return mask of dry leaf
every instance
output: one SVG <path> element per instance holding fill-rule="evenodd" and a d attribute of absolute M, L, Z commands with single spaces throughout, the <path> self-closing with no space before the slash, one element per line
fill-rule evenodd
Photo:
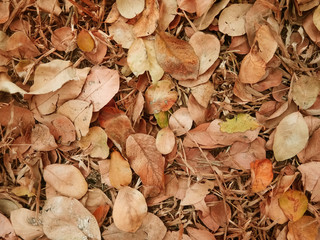
<path fill-rule="evenodd" d="M 177 13 L 177 1 L 175 0 L 164 0 L 160 2 L 159 13 L 159 28 L 161 31 L 165 31 L 169 26 L 169 25 L 174 19 Z"/>
<path fill-rule="evenodd" d="M 112 186 L 118 189 L 120 189 L 125 186 L 128 186 L 131 182 L 132 178 L 132 174 L 129 163 L 123 158 L 119 152 L 115 151 L 111 153 L 111 159 L 110 163 L 109 176 L 110 182 Z"/>
<path fill-rule="evenodd" d="M 320 44 L 320 32 L 315 25 L 313 21 L 313 14 L 311 13 L 304 19 L 303 23 L 303 27 L 305 31 L 313 42 L 319 46 Z"/>
<path fill-rule="evenodd" d="M 135 173 L 139 175 L 144 186 L 151 186 L 153 189 L 151 195 L 157 195 L 164 187 L 164 169 L 165 159 L 161 154 L 156 148 L 156 142 L 155 138 L 149 135 L 143 134 L 133 134 L 129 136 L 126 142 L 126 154 L 130 162 L 130 165 L 135 172 Z"/>
<path fill-rule="evenodd" d="M 137 38 L 132 44 L 129 49 L 128 54 L 127 61 L 128 65 L 135 76 L 138 76 L 142 74 L 149 69 L 149 65 L 147 52 L 146 47 L 142 38 Z"/>
<path fill-rule="evenodd" d="M 145 5 L 145 0 L 135 0 L 134 3 L 130 0 L 116 0 L 117 7 L 120 14 L 124 17 L 129 19 L 133 18 L 137 15 L 141 13 L 144 9 Z"/>
<path fill-rule="evenodd" d="M 23 95 L 27 93 L 26 91 L 19 87 L 11 81 L 11 79 L 8 74 L 4 73 L 0 73 L 0 91 L 6 92 L 11 94 L 18 93 L 22 94 Z"/>
<path fill-rule="evenodd" d="M 91 70 L 90 74 L 88 76 L 81 93 L 77 99 L 86 101 L 92 103 L 94 112 L 98 111 L 104 107 L 114 96 L 119 90 L 120 80 L 118 71 L 102 66 L 94 66 Z"/>
<path fill-rule="evenodd" d="M 248 4 L 244 3 L 245 4 L 233 4 L 227 7 L 221 12 L 218 25 L 219 25 L 219 31 L 230 36 L 240 36 L 245 34 L 246 33 L 245 26 L 245 16 L 248 11 L 252 6 L 252 4 Z"/>
<path fill-rule="evenodd" d="M 88 30 L 82 29 L 78 35 L 77 38 L 77 44 L 80 49 L 81 50 L 85 52 L 90 52 L 94 49 L 95 45 L 95 44 L 94 40 Z"/>
<path fill-rule="evenodd" d="M 59 51 L 71 52 L 72 51 L 76 48 L 76 32 L 74 31 L 69 27 L 63 27 L 59 28 L 52 32 L 51 41 L 54 47 Z"/>
<path fill-rule="evenodd" d="M 168 231 L 163 239 L 164 240 L 178 240 L 176 239 L 183 240 L 191 240 L 191 239 L 188 235 L 181 233 L 183 232 L 177 231 Z"/>
<path fill-rule="evenodd" d="M 314 76 L 312 76 L 302 75 L 301 77 L 295 78 L 292 84 L 292 93 L 291 91 L 293 101 L 302 109 L 307 109 L 311 107 L 315 102 L 318 96 L 320 89 L 320 83 L 319 79 Z"/>
<path fill-rule="evenodd" d="M 211 99 L 213 94 L 215 91 L 213 83 L 211 81 L 207 81 L 207 82 L 196 86 L 191 88 L 191 92 L 194 97 L 197 101 L 202 107 L 207 108 L 208 105 Z"/>
<path fill-rule="evenodd" d="M 215 185 L 213 181 L 205 181 L 207 182 L 203 183 L 198 182 L 194 184 L 187 189 L 185 197 L 182 199 L 180 205 L 184 206 L 187 205 L 192 205 L 199 202 L 205 198 L 205 197 L 214 186 Z"/>
<path fill-rule="evenodd" d="M 43 230 L 46 235 L 49 239 L 55 240 L 68 239 L 86 239 L 99 240 L 101 239 L 99 226 L 94 216 L 77 200 L 73 198 L 69 198 L 61 196 L 57 196 L 59 197 L 54 197 L 47 200 L 42 210 Z"/>
<path fill-rule="evenodd" d="M 314 10 L 313 15 L 313 22 L 317 29 L 320 31 L 320 6 L 319 6 Z"/>
<path fill-rule="evenodd" d="M 19 208 L 19 209 L 11 211 L 10 216 L 10 220 L 12 224 L 12 226 L 16 234 L 21 237 L 25 240 L 32 240 L 39 237 L 44 234 L 43 233 L 42 226 L 42 222 L 37 213 L 28 209 L 24 208 Z"/>
<path fill-rule="evenodd" d="M 266 63 L 259 55 L 254 53 L 251 51 L 246 55 L 242 61 L 240 68 L 239 79 L 242 83 L 249 83 L 251 84 L 259 82 L 265 74 L 266 72 Z"/>
<path fill-rule="evenodd" d="M 304 216 L 295 222 L 289 222 L 288 224 L 288 228 L 289 230 L 287 235 L 287 239 L 290 240 L 301 240 L 299 239 L 308 240 L 313 240 L 318 239 L 319 233 L 318 234 L 319 226 L 318 220 L 310 216 Z"/>
<path fill-rule="evenodd" d="M 299 112 L 294 112 L 283 118 L 277 127 L 274 139 L 273 148 L 274 153 L 276 161 L 282 161 L 290 158 L 294 156 L 302 150 L 306 145 L 308 141 L 309 137 L 309 132 L 308 127 L 301 113 Z"/>
<path fill-rule="evenodd" d="M 61 8 L 59 7 L 59 3 L 54 1 L 48 0 L 37 0 L 36 3 L 39 8 L 44 11 L 50 13 L 52 13 L 57 16 L 62 12 Z"/>
<path fill-rule="evenodd" d="M 264 159 L 260 160 L 257 160 L 250 163 L 252 181 L 251 186 L 252 192 L 256 193 L 265 190 L 266 187 L 272 182 L 273 178 L 273 171 L 272 162 L 268 159 Z"/>
<path fill-rule="evenodd" d="M 320 193 L 318 192 L 317 191 L 316 187 L 319 183 L 320 179 L 320 177 L 318 173 L 320 172 L 320 162 L 310 162 L 308 163 L 302 164 L 298 166 L 298 170 L 301 172 L 302 176 L 302 180 L 304 187 L 305 190 L 311 192 L 312 194 L 311 199 L 312 201 L 317 200 L 320 198 L 315 196 L 319 196 Z"/>
<path fill-rule="evenodd" d="M 71 80 L 79 80 L 79 76 L 77 76 L 76 69 L 72 65 L 71 61 L 65 61 L 56 59 L 49 62 L 40 64 L 36 69 L 34 73 L 34 84 L 30 88 L 29 94 L 42 94 L 52 92 L 57 90 L 63 86 L 66 83 Z"/>
<path fill-rule="evenodd" d="M 202 229 L 198 229 L 190 227 L 187 227 L 186 229 L 191 239 L 192 240 L 214 240 L 216 239 L 214 235 L 207 230 Z"/>
<path fill-rule="evenodd" d="M 227 119 L 226 121 L 219 123 L 221 132 L 232 133 L 241 132 L 245 132 L 249 130 L 254 130 L 261 126 L 256 119 L 252 117 L 248 114 L 244 114 L 242 113 L 235 116 L 235 117 L 231 119 Z"/>
<path fill-rule="evenodd" d="M 92 36 L 95 43 L 95 47 L 91 50 L 93 51 L 85 52 L 84 51 L 84 55 L 92 64 L 97 65 L 102 63 L 107 52 L 108 47 L 107 49 L 106 37 L 103 32 L 100 32 L 100 30 L 94 30 L 89 33 L 93 34 L 90 36 Z"/>
<path fill-rule="evenodd" d="M 61 164 L 52 164 L 45 167 L 43 175 L 44 180 L 49 184 L 57 191 L 62 194 L 66 196 L 73 197 L 79 199 L 86 193 L 88 189 L 88 185 L 85 179 L 80 171 L 75 167 L 71 165 Z"/>
<path fill-rule="evenodd" d="M 156 140 L 156 147 L 159 152 L 163 154 L 168 154 L 172 151 L 174 147 L 176 142 L 174 133 L 173 132 L 170 128 L 167 127 L 162 129 L 157 133 Z"/>
<path fill-rule="evenodd" d="M 199 104 L 195 98 L 191 93 L 190 95 L 187 103 L 188 111 L 192 120 L 198 125 L 206 122 L 207 109 Z"/>
<path fill-rule="evenodd" d="M 0 3 L 0 24 L 2 24 L 6 22 L 9 18 L 10 14 L 10 1 L 4 1 Z"/>
<path fill-rule="evenodd" d="M 11 223 L 7 217 L 0 213 L 0 223 L 1 227 L 0 232 L 0 237 L 7 240 L 15 240 L 17 238 L 13 227 Z"/>
<path fill-rule="evenodd" d="M 154 39 L 144 39 L 144 43 L 146 48 L 149 66 L 148 65 L 148 70 L 150 74 L 153 83 L 155 83 L 159 81 L 162 77 L 164 73 L 163 69 L 160 66 L 157 61 L 156 56 L 155 47 L 155 43 Z"/>
<path fill-rule="evenodd" d="M 6 50 L 11 56 L 19 58 L 32 58 L 36 57 L 40 55 L 40 53 L 36 46 L 34 44 L 25 33 L 21 31 L 18 31 L 11 35 L 7 41 L 6 46 Z"/>
<path fill-rule="evenodd" d="M 279 205 L 282 210 L 287 217 L 292 221 L 296 221 L 300 219 L 304 214 L 306 211 L 308 207 L 308 200 L 306 196 L 305 196 L 303 192 L 295 190 L 289 190 L 287 191 L 279 197 Z"/>
<path fill-rule="evenodd" d="M 135 39 L 135 37 L 133 33 L 133 26 L 126 23 L 124 19 L 121 18 L 119 19 L 109 27 L 109 32 L 110 34 L 117 43 L 122 45 L 123 48 L 127 49 L 131 46 Z"/>
<path fill-rule="evenodd" d="M 32 130 L 31 136 L 31 140 L 32 148 L 37 151 L 50 151 L 56 149 L 58 146 L 55 141 L 55 140 L 48 127 L 42 124 L 36 124 Z"/>
<path fill-rule="evenodd" d="M 107 135 L 104 130 L 101 127 L 95 126 L 91 128 L 90 127 L 88 134 L 80 139 L 79 144 L 80 148 L 90 155 L 93 158 L 100 158 L 104 159 L 108 157 L 109 155 L 109 147 L 107 143 L 108 139 Z"/>
<path fill-rule="evenodd" d="M 211 34 L 206 34 L 202 32 L 196 32 L 196 33 L 192 35 L 189 41 L 190 44 L 193 48 L 200 61 L 199 66 L 199 75 L 205 73 L 214 63 L 218 58 L 219 57 L 220 49 L 220 42 L 216 36 Z"/>
<path fill-rule="evenodd" d="M 57 112 L 67 117 L 74 123 L 77 135 L 77 138 L 80 140 L 81 136 L 85 136 L 89 131 L 89 127 L 92 115 L 93 105 L 85 101 L 79 100 L 69 100 L 58 108 Z"/>
<path fill-rule="evenodd" d="M 258 50 L 256 53 L 265 63 L 269 62 L 272 58 L 278 46 L 277 42 L 274 37 L 274 35 L 271 31 L 269 27 L 267 25 L 263 25 L 257 30 L 256 35 L 254 40 L 254 44 L 258 46 Z"/>
<path fill-rule="evenodd" d="M 191 129 L 193 121 L 189 113 L 187 108 L 184 108 L 182 107 L 180 108 L 172 114 L 169 120 L 169 125 L 172 130 L 175 134 L 176 136 L 180 136 L 185 134 L 186 133 Z"/>
<path fill-rule="evenodd" d="M 165 72 L 169 73 L 172 77 L 178 80 L 182 80 L 193 79 L 197 78 L 199 71 L 199 58 L 198 58 L 190 44 L 185 41 L 179 39 L 164 32 L 159 32 L 159 34 L 156 34 L 155 43 L 155 48 L 157 60 L 159 64 Z"/>
<path fill-rule="evenodd" d="M 154 114 L 154 118 L 155 117 L 160 128 L 164 128 L 168 127 L 169 124 L 168 111 L 163 112 L 162 110 L 161 112 L 157 113 Z"/>
<path fill-rule="evenodd" d="M 114 203 L 112 216 L 116 227 L 123 231 L 128 232 L 136 232 L 142 224 L 143 220 L 147 216 L 147 212 L 148 208 L 144 197 L 139 191 L 133 188 L 127 187 L 123 187 L 125 188 L 120 189 Z"/>
<path fill-rule="evenodd" d="M 85 196 L 82 197 L 80 201 L 92 214 L 99 208 L 99 206 L 105 205 L 107 204 L 112 205 L 112 203 L 111 201 L 106 195 L 103 191 L 97 188 L 92 188 L 94 189 L 89 189 Z"/>
<path fill-rule="evenodd" d="M 132 119 L 134 123 L 135 124 L 141 115 L 144 107 L 145 102 L 143 94 L 139 91 L 136 97 L 135 103 L 134 106 L 132 115 Z"/>
<path fill-rule="evenodd" d="M 158 1 L 156 0 L 145 0 L 146 7 L 142 13 L 142 15 L 135 24 L 133 28 L 133 31 L 136 37 L 143 37 L 151 35 L 156 29 L 158 25 L 159 15 L 159 8 Z"/>
<path fill-rule="evenodd" d="M 162 111 L 166 111 L 170 109 L 176 101 L 178 97 L 178 93 L 174 90 L 174 84 L 167 76 L 166 79 L 159 81 L 158 82 L 151 85 L 146 91 L 145 95 L 146 105 L 146 109 L 149 114 L 153 114 L 158 113 Z"/>
<path fill-rule="evenodd" d="M 275 195 L 270 198 L 268 198 L 264 201 L 260 203 L 260 210 L 262 215 L 264 215 L 274 221 L 279 224 L 283 224 L 287 222 L 288 220 L 288 219 L 282 210 L 279 205 L 279 201 L 278 201 L 281 195 L 282 194 L 278 194 L 276 195 Z"/>

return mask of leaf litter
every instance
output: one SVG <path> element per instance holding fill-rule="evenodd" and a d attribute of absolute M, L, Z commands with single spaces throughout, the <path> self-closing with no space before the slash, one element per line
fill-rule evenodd
<path fill-rule="evenodd" d="M 319 58 L 320 35 L 319 26 L 320 6 L 317 0 L 286 2 L 269 1 L 155 0 L 113 0 L 54 1 L 39 0 L 35 1 L 4 1 L 0 3 L 0 195 L 0 238 L 9 239 L 62 239 L 66 238 L 91 239 L 300 239 L 319 239 L 320 166 L 319 149 L 320 129 Z"/>

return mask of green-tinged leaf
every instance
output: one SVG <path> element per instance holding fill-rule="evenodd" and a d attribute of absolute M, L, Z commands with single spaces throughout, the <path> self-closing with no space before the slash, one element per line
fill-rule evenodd
<path fill-rule="evenodd" d="M 158 113 L 155 113 L 154 115 L 157 121 L 157 124 L 162 128 L 164 128 L 168 126 L 168 113 L 167 111 L 163 112 L 162 111 Z"/>
<path fill-rule="evenodd" d="M 248 114 L 238 114 L 232 119 L 227 119 L 227 121 L 223 122 L 220 123 L 221 129 L 220 127 L 221 132 L 233 133 L 238 132 L 245 132 L 249 130 L 253 130 L 257 129 L 260 125 L 256 119 L 252 117 Z"/>

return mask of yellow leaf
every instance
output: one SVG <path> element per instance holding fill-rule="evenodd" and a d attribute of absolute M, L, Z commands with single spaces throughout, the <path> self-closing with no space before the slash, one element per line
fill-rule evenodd
<path fill-rule="evenodd" d="M 32 188 L 31 192 L 27 186 L 19 186 L 17 187 L 16 187 L 12 189 L 12 193 L 13 193 L 17 196 L 25 196 L 30 197 L 35 196 L 35 190 L 36 189 Z"/>
<path fill-rule="evenodd" d="M 95 45 L 94 40 L 91 35 L 90 35 L 88 31 L 84 30 L 82 30 L 78 35 L 77 40 L 77 44 L 80 49 L 85 52 L 90 52 L 94 49 Z"/>
<path fill-rule="evenodd" d="M 130 184 L 132 179 L 132 174 L 129 163 L 123 158 L 119 152 L 116 151 L 111 153 L 111 160 L 110 164 L 109 177 L 111 185 L 118 189 L 119 189 Z"/>
<path fill-rule="evenodd" d="M 307 209 L 308 205 L 308 200 L 306 196 L 305 196 L 303 192 L 295 190 L 289 190 L 280 196 L 279 201 L 279 205 L 280 207 L 283 211 L 286 216 L 292 221 L 296 221 L 300 219 L 303 216 Z"/>
<path fill-rule="evenodd" d="M 227 121 L 225 122 L 221 122 L 220 125 L 219 123 L 221 132 L 231 133 L 240 132 L 245 132 L 249 130 L 253 130 L 257 129 L 260 125 L 255 118 L 252 117 L 248 114 L 239 114 L 232 119 L 227 119 Z"/>
<path fill-rule="evenodd" d="M 166 110 L 165 112 L 161 111 L 162 112 L 156 113 L 154 115 L 157 121 L 157 124 L 162 128 L 166 128 L 168 125 L 168 113 Z"/>

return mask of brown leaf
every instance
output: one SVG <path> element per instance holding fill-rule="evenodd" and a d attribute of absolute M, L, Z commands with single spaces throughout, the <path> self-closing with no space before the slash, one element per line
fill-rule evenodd
<path fill-rule="evenodd" d="M 163 154 L 168 154 L 172 151 L 174 147 L 176 142 L 174 133 L 173 132 L 170 128 L 167 127 L 162 129 L 157 133 L 156 140 L 156 147 L 159 152 Z"/>
<path fill-rule="evenodd" d="M 198 182 L 194 184 L 187 189 L 185 197 L 182 199 L 180 204 L 183 206 L 188 205 L 192 205 L 199 202 L 204 199 L 209 192 L 214 186 L 215 185 L 213 181 L 207 181 L 203 183 Z"/>
<path fill-rule="evenodd" d="M 198 125 L 203 123 L 206 122 L 206 117 L 207 109 L 199 104 L 195 98 L 191 93 L 190 95 L 187 103 L 188 111 L 192 120 Z"/>
<path fill-rule="evenodd" d="M 26 240 L 32 240 L 43 235 L 42 224 L 42 222 L 37 213 L 28 209 L 24 208 L 20 208 L 16 210 L 15 210 L 10 213 L 10 220 L 16 234 Z"/>
<path fill-rule="evenodd" d="M 193 79 L 197 78 L 199 71 L 199 58 L 198 58 L 190 44 L 185 41 L 179 39 L 164 32 L 160 32 L 156 35 L 155 44 L 155 48 L 157 60 L 159 64 L 165 72 L 169 73 L 172 77 L 178 80 L 182 80 Z"/>
<path fill-rule="evenodd" d="M 187 227 L 186 229 L 191 239 L 192 240 L 200 240 L 198 239 L 205 240 L 214 240 L 216 239 L 214 235 L 207 230 L 203 229 L 198 229 L 190 227 Z"/>
<path fill-rule="evenodd" d="M 120 189 L 114 203 L 112 216 L 115 224 L 120 230 L 127 232 L 136 232 L 142 224 L 144 219 L 147 215 L 147 210 L 148 210 L 146 202 L 144 196 L 137 190 L 133 188 L 127 187 L 123 187 L 125 188 Z"/>
<path fill-rule="evenodd" d="M 18 31 L 11 35 L 8 40 L 7 43 L 6 51 L 12 56 L 19 58 L 32 58 L 36 57 L 40 55 L 39 51 L 34 44 L 24 32 L 20 31 Z"/>
<path fill-rule="evenodd" d="M 317 220 L 314 218 L 310 216 L 303 216 L 302 218 L 295 222 L 289 222 L 288 225 L 289 231 L 286 237 L 290 240 L 298 240 L 302 239 L 307 240 L 313 240 L 319 238 L 316 236 L 319 236 L 318 232 L 319 228 L 319 224 Z"/>
<path fill-rule="evenodd" d="M 48 127 L 42 124 L 36 124 L 32 130 L 31 137 L 31 141 L 32 147 L 34 150 L 41 151 L 48 151 L 56 149 L 58 146 L 55 141 L 55 140 Z"/>
<path fill-rule="evenodd" d="M 207 81 L 207 82 L 196 86 L 191 88 L 191 92 L 194 97 L 197 101 L 202 107 L 207 108 L 208 105 L 211 99 L 213 94 L 215 91 L 213 83 L 211 81 Z"/>
<path fill-rule="evenodd" d="M 52 13 L 57 16 L 62 12 L 62 10 L 59 6 L 59 3 L 57 2 L 53 2 L 49 0 L 37 0 L 36 3 L 39 8 L 44 11 L 50 13 Z"/>
<path fill-rule="evenodd" d="M 133 28 L 133 31 L 136 37 L 143 37 L 151 35 L 156 29 L 158 25 L 159 15 L 159 8 L 158 1 L 156 0 L 145 0 L 145 4 L 146 6 L 143 12 L 142 11 L 142 15 L 135 24 Z M 130 5 L 130 8 L 132 8 L 132 5 Z"/>
<path fill-rule="evenodd" d="M 319 197 L 320 193 L 318 189 L 316 189 L 316 186 L 319 185 L 320 177 L 318 173 L 319 173 L 320 169 L 320 162 L 308 162 L 310 163 L 301 164 L 298 168 L 302 175 L 302 180 L 304 187 L 305 190 L 310 192 L 312 193 L 311 200 L 312 201 L 316 201 L 320 199 Z"/>
<path fill-rule="evenodd" d="M 274 154 L 277 161 L 281 161 L 285 160 L 294 156 L 302 150 L 306 145 L 308 141 L 309 137 L 309 132 L 308 127 L 300 112 L 294 112 L 283 118 L 277 127 L 274 140 L 273 147 Z"/>
<path fill-rule="evenodd" d="M 9 18 L 10 14 L 10 1 L 5 1 L 0 3 L 0 24 L 2 24 L 6 22 Z"/>
<path fill-rule="evenodd" d="M 130 164 L 133 169 L 140 177 L 144 186 L 152 186 L 154 190 L 152 191 L 151 195 L 156 196 L 164 187 L 164 166 L 165 162 L 164 158 L 161 154 L 156 148 L 156 140 L 152 136 L 138 133 L 139 134 L 133 134 L 128 137 L 126 144 L 126 153 L 129 158 Z"/>
<path fill-rule="evenodd" d="M 161 31 L 165 31 L 169 26 L 169 25 L 174 19 L 177 13 L 177 1 L 175 0 L 164 0 L 160 2 L 159 13 L 159 28 Z"/>
<path fill-rule="evenodd" d="M 288 219 L 280 207 L 278 201 L 281 195 L 282 194 L 278 194 L 271 197 L 272 198 L 267 198 L 266 200 L 260 203 L 260 210 L 262 214 L 279 224 L 283 224 L 287 222 L 288 220 Z"/>
<path fill-rule="evenodd" d="M 91 70 L 90 74 L 88 76 L 81 93 L 77 99 L 86 101 L 92 103 L 94 112 L 98 111 L 104 107 L 114 96 L 118 92 L 120 83 L 118 71 L 110 69 L 106 67 L 102 66 L 94 66 Z"/>
<path fill-rule="evenodd" d="M 111 159 L 110 163 L 109 176 L 110 182 L 112 186 L 118 189 L 120 189 L 125 186 L 128 186 L 131 182 L 132 178 L 132 174 L 129 163 L 123 158 L 119 152 L 115 151 L 111 153 Z"/>
<path fill-rule="evenodd" d="M 13 227 L 11 223 L 8 218 L 1 213 L 0 214 L 0 220 L 1 226 L 0 233 L 0 237 L 4 239 L 11 240 L 15 240 L 17 238 Z"/>
<path fill-rule="evenodd" d="M 149 69 L 149 65 L 147 52 L 146 47 L 142 38 L 137 38 L 132 44 L 129 49 L 128 53 L 127 62 L 130 69 L 136 77 L 142 74 Z"/>
<path fill-rule="evenodd" d="M 72 51 L 76 48 L 76 32 L 74 31 L 69 27 L 62 27 L 57 29 L 52 33 L 51 40 L 54 47 L 59 51 L 71 52 Z"/>
<path fill-rule="evenodd" d="M 47 237 L 51 239 L 86 239 L 99 240 L 101 239 L 99 226 L 94 216 L 77 200 L 73 198 L 69 198 L 61 196 L 57 196 L 59 197 L 54 197 L 47 200 L 42 210 L 43 230 Z"/>
<path fill-rule="evenodd" d="M 169 120 L 169 125 L 172 130 L 175 134 L 176 136 L 180 136 L 185 134 L 186 133 L 191 129 L 193 121 L 189 113 L 187 108 L 185 108 L 181 107 L 181 108 L 174 112 L 171 116 Z"/>
<path fill-rule="evenodd" d="M 61 164 L 52 164 L 45 167 L 43 175 L 44 180 L 49 184 L 57 191 L 62 194 L 66 196 L 73 197 L 79 199 L 86 193 L 88 189 L 88 185 L 85 179 L 79 170 L 75 167 L 71 165 Z"/>
<path fill-rule="evenodd" d="M 245 16 L 247 12 L 252 6 L 252 4 L 248 4 L 245 3 L 241 4 L 233 4 L 225 8 L 221 13 L 219 19 L 219 31 L 230 36 L 240 36 L 245 34 L 246 33 L 245 26 Z"/>
<path fill-rule="evenodd" d="M 320 32 L 316 27 L 314 24 L 313 20 L 313 16 L 312 12 L 304 19 L 303 23 L 303 27 L 305 31 L 313 42 L 319 46 L 320 44 Z"/>
<path fill-rule="evenodd" d="M 91 32 L 95 45 L 94 49 L 91 50 L 93 51 L 88 52 L 84 52 L 85 57 L 92 63 L 95 65 L 102 63 L 107 52 L 107 46 L 105 36 L 100 32 L 96 30 L 92 31 Z"/>
<path fill-rule="evenodd" d="M 266 62 L 257 54 L 251 51 L 244 57 L 244 58 L 241 63 L 239 76 L 239 80 L 243 83 L 249 83 L 251 84 L 259 82 L 265 74 L 266 72 Z"/>
<path fill-rule="evenodd" d="M 117 43 L 122 45 L 123 48 L 127 49 L 131 46 L 135 39 L 135 37 L 133 33 L 133 26 L 126 23 L 124 19 L 122 18 L 119 19 L 109 27 L 109 32 L 110 34 Z"/>
<path fill-rule="evenodd" d="M 159 81 L 158 82 L 151 85 L 146 91 L 145 95 L 146 105 L 146 109 L 149 114 L 153 114 L 168 110 L 173 106 L 176 101 L 178 97 L 177 93 L 174 89 L 174 84 L 169 77 L 165 75 L 163 80 Z"/>

